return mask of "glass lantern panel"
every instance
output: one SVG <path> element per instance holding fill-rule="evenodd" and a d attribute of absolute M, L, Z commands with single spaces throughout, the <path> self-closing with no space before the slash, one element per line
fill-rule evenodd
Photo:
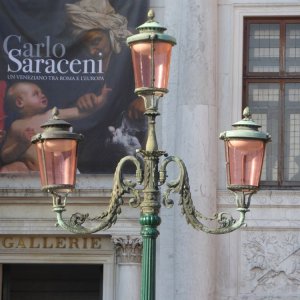
<path fill-rule="evenodd" d="M 258 187 L 259 185 L 263 161 L 265 148 L 265 142 L 261 140 L 237 139 L 233 139 L 226 142 L 227 153 L 226 157 L 227 173 L 228 186 L 251 186 Z"/>
<path fill-rule="evenodd" d="M 50 140 L 46 140 L 42 142 L 37 143 L 37 153 L 39 164 L 41 181 L 42 187 L 50 186 L 54 185 L 63 187 L 60 189 L 56 189 L 57 192 L 61 192 L 66 193 L 72 189 L 65 186 L 74 186 L 76 181 L 77 155 L 77 141 L 68 139 L 52 139 Z"/>
<path fill-rule="evenodd" d="M 169 75 L 170 62 L 171 56 L 172 44 L 160 41 L 152 43 L 153 42 L 145 42 L 133 44 L 131 48 L 135 79 L 135 88 L 154 88 L 167 89 L 168 85 Z M 152 52 L 151 50 L 153 44 L 153 55 L 154 71 L 152 71 L 151 60 Z"/>

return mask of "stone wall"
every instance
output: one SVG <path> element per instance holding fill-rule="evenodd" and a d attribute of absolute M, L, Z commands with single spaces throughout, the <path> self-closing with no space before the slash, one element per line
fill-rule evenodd
<path fill-rule="evenodd" d="M 279 300 L 283 299 L 294 300 L 300 298 L 299 271 L 299 232 L 300 224 L 299 220 L 300 198 L 299 191 L 263 190 L 253 196 L 250 211 L 247 215 L 247 227 L 218 239 L 217 274 L 217 287 L 216 300 Z M 282 1 L 270 0 L 259 1 L 255 0 L 244 1 L 240 0 L 219 0 L 218 13 L 218 91 L 219 115 L 218 113 L 219 131 L 229 128 L 230 124 L 240 119 L 242 108 L 242 70 L 243 48 L 243 18 L 247 16 L 294 16 L 300 13 L 299 1 L 293 0 Z M 229 193 L 225 191 L 225 166 L 221 146 L 219 152 L 218 210 L 234 210 L 234 204 Z"/>

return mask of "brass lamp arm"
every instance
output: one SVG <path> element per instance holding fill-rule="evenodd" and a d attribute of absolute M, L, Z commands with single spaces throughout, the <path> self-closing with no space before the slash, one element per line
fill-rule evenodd
<path fill-rule="evenodd" d="M 163 160 L 160 169 L 160 183 L 162 184 L 166 183 L 168 188 L 164 193 L 162 197 L 163 204 L 168 208 L 173 207 L 174 201 L 169 198 L 170 193 L 178 193 L 180 196 L 179 205 L 182 206 L 182 214 L 185 215 L 187 223 L 192 225 L 196 229 L 212 234 L 222 234 L 231 232 L 245 225 L 244 221 L 246 213 L 250 204 L 250 198 L 254 192 L 246 193 L 243 192 L 239 193 L 236 192 L 236 201 L 238 208 L 239 216 L 238 220 L 234 219 L 231 215 L 225 212 L 216 213 L 213 217 L 205 217 L 203 214 L 196 210 L 192 200 L 189 183 L 189 179 L 186 167 L 183 161 L 179 157 L 171 156 Z M 166 182 L 166 169 L 169 163 L 175 162 L 179 169 L 179 174 L 178 178 L 169 182 Z M 216 221 L 219 225 L 213 229 L 205 225 L 201 222 L 202 220 L 209 221 Z"/>
<path fill-rule="evenodd" d="M 62 215 L 65 210 L 66 198 L 62 199 L 62 197 L 54 192 L 52 192 L 53 202 L 53 209 L 57 215 L 57 225 L 73 233 L 77 233 L 81 234 L 88 233 L 94 233 L 103 230 L 109 229 L 117 221 L 117 217 L 121 212 L 121 206 L 124 202 L 122 196 L 125 194 L 129 194 L 133 197 L 129 200 L 129 204 L 133 207 L 137 207 L 140 205 L 141 201 L 139 190 L 135 188 L 137 183 L 141 183 L 143 179 L 141 162 L 138 159 L 132 156 L 123 157 L 118 164 L 114 176 L 114 184 L 108 209 L 99 216 L 91 219 L 88 214 L 76 213 L 72 215 L 68 221 L 64 220 Z M 127 162 L 132 162 L 136 167 L 136 182 L 132 182 L 131 180 L 124 180 L 122 169 Z M 91 227 L 86 227 L 82 225 L 89 222 L 98 223 L 98 225 Z"/>

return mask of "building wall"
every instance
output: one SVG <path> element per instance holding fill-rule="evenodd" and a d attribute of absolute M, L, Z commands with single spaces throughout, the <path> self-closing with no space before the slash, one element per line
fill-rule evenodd
<path fill-rule="evenodd" d="M 217 288 L 216 299 L 229 300 L 296 299 L 300 298 L 299 273 L 299 195 L 299 191 L 292 191 L 264 190 L 253 196 L 250 211 L 247 215 L 247 227 L 218 239 L 218 255 Z M 242 93 L 242 65 L 243 43 L 243 18 L 247 16 L 299 16 L 299 1 L 274 1 L 269 0 L 257 1 L 219 0 L 218 11 L 218 89 L 219 93 L 218 100 L 218 112 L 219 132 L 240 118 L 242 107 L 241 97 Z M 225 166 L 223 162 L 222 149 L 219 149 L 219 155 L 218 206 L 220 210 L 234 209 L 230 195 L 225 190 Z"/>
<path fill-rule="evenodd" d="M 176 153 L 182 157 L 188 166 L 195 205 L 206 214 L 213 212 L 215 203 L 214 192 L 217 191 L 217 207 L 219 211 L 235 211 L 233 196 L 226 190 L 225 168 L 223 146 L 217 139 L 218 132 L 229 129 L 231 124 L 241 119 L 242 102 L 243 18 L 247 16 L 299 16 L 299 1 L 246 0 L 191 1 L 187 5 L 181 1 L 170 3 L 165 0 L 164 23 L 179 41 L 174 50 L 172 80 L 169 93 L 163 105 L 162 137 L 165 148 L 172 147 Z M 171 212 L 162 212 L 166 225 L 162 224 L 160 242 L 159 295 L 158 299 L 164 299 L 168 296 L 174 299 L 204 299 L 229 300 L 296 299 L 300 298 L 299 275 L 299 191 L 275 190 L 262 190 L 252 198 L 251 210 L 247 215 L 247 227 L 227 235 L 212 237 L 187 227 L 184 220 L 176 209 Z M 212 114 L 202 113 L 205 108 L 216 110 Z M 175 117 L 176 123 L 170 123 Z M 176 131 L 182 135 L 176 137 Z M 170 270 L 177 275 L 170 275 Z"/>
<path fill-rule="evenodd" d="M 167 33 L 176 37 L 177 43 L 173 52 L 169 93 L 160 105 L 162 114 L 158 122 L 158 137 L 160 148 L 172 155 L 178 155 L 184 160 L 189 171 L 190 183 L 195 206 L 206 215 L 211 216 L 217 210 L 235 210 L 231 195 L 226 190 L 223 145 L 218 140 L 218 132 L 229 129 L 230 125 L 241 118 L 243 16 L 257 15 L 300 15 L 299 0 L 276 1 L 272 0 L 188 0 L 151 0 L 151 6 L 155 9 L 157 20 L 168 28 Z M 299 256 L 300 241 L 299 228 L 299 191 L 270 191 L 264 190 L 253 197 L 251 212 L 247 214 L 248 227 L 224 236 L 213 236 L 195 230 L 186 223 L 177 204 L 171 209 L 161 208 L 162 221 L 157 248 L 157 300 L 263 300 L 300 299 Z M 1 176 L 0 222 L 0 263 L 19 262 L 70 263 L 104 263 L 104 300 L 139 299 L 140 260 L 124 260 L 123 250 L 136 256 L 136 249 L 129 246 L 137 243 L 140 228 L 138 223 L 139 211 L 125 206 L 115 226 L 106 232 L 95 234 L 101 243 L 101 250 L 97 249 L 98 242 L 89 239 L 85 241 L 62 230 L 54 227 L 55 217 L 51 209 L 51 199 L 39 191 L 39 177 L 35 174 L 25 178 L 19 175 Z M 79 176 L 77 192 L 70 198 L 67 215 L 77 211 L 86 212 L 101 211 L 107 206 L 112 182 L 112 176 Z M 176 176 L 176 169 L 170 168 L 170 177 Z M 179 198 L 174 196 L 175 204 Z"/>
<path fill-rule="evenodd" d="M 169 34 L 174 35 L 177 41 L 172 57 L 170 92 L 162 102 L 161 132 L 162 140 L 162 147 L 171 155 L 176 155 L 182 158 L 186 164 L 189 173 L 190 183 L 194 201 L 198 209 L 211 216 L 216 208 L 216 157 L 217 153 L 216 124 L 217 117 L 216 94 L 216 60 L 217 25 L 215 21 L 217 14 L 217 1 L 213 0 L 207 1 L 192 0 L 187 2 L 179 0 L 175 1 L 165 0 L 164 23 L 168 29 Z M 215 258 L 216 242 L 215 237 L 193 230 L 191 226 L 186 224 L 185 218 L 181 214 L 180 208 L 175 204 L 174 209 L 168 211 L 163 207 L 161 211 L 162 217 L 161 234 L 159 238 L 159 260 L 158 299 L 199 299 L 199 295 L 204 299 L 213 300 L 215 296 Z M 167 287 L 164 283 L 167 278 Z"/>

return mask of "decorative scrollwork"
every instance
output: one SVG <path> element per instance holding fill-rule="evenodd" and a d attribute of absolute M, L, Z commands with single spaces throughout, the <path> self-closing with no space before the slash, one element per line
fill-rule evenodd
<path fill-rule="evenodd" d="M 236 223 L 236 221 L 230 214 L 223 212 L 221 212 L 216 214 L 216 219 L 218 223 L 219 223 L 221 228 L 227 228 L 231 226 Z"/>
<path fill-rule="evenodd" d="M 67 230 L 76 233 L 91 233 L 110 228 L 117 220 L 117 216 L 121 213 L 121 206 L 124 202 L 122 195 L 129 194 L 132 196 L 129 201 L 129 205 L 133 207 L 139 207 L 142 201 L 139 189 L 136 188 L 137 184 L 146 184 L 152 188 L 156 188 L 157 184 L 167 184 L 167 188 L 162 197 L 162 204 L 168 208 L 173 206 L 174 202 L 170 197 L 170 193 L 178 193 L 180 196 L 179 205 L 181 206 L 182 214 L 186 216 L 187 223 L 192 225 L 196 229 L 209 233 L 216 234 L 228 233 L 237 229 L 244 225 L 245 215 L 248 210 L 250 203 L 251 196 L 255 191 L 242 192 L 234 191 L 236 199 L 237 209 L 240 215 L 238 220 L 234 219 L 230 214 L 223 212 L 217 213 L 212 217 L 207 217 L 196 210 L 191 197 L 188 174 L 184 163 L 180 158 L 173 156 L 168 157 L 164 159 L 159 170 L 159 175 L 154 171 L 157 167 L 160 152 L 154 150 L 150 159 L 148 152 L 142 153 L 149 161 L 148 164 L 149 174 L 143 170 L 140 160 L 132 156 L 128 156 L 121 159 L 116 169 L 114 177 L 114 184 L 108 209 L 99 216 L 91 219 L 88 214 L 75 213 L 71 217 L 69 221 L 63 221 L 62 214 L 65 210 L 66 197 L 53 192 L 53 200 L 54 210 L 57 214 L 58 225 Z M 124 165 L 129 162 L 136 166 L 136 182 L 123 178 L 123 173 Z M 166 170 L 169 163 L 175 162 L 180 171 L 177 179 L 166 182 L 167 176 Z M 214 228 L 210 228 L 202 223 L 202 221 L 215 221 L 218 225 Z M 89 222 L 97 224 L 94 226 L 83 226 Z M 151 186 L 148 181 L 151 180 Z M 153 174 L 149 171 L 155 172 Z"/>
<path fill-rule="evenodd" d="M 117 221 L 117 217 L 121 212 L 121 206 L 124 202 L 122 196 L 125 194 L 131 194 L 132 198 L 129 200 L 129 204 L 134 207 L 140 206 L 141 200 L 139 190 L 135 189 L 136 185 L 142 183 L 143 179 L 142 165 L 136 157 L 130 156 L 125 156 L 118 164 L 114 176 L 114 184 L 108 209 L 99 216 L 91 219 L 88 214 L 74 213 L 68 221 L 63 220 L 62 214 L 65 209 L 64 205 L 60 199 L 62 196 L 52 193 L 53 196 L 54 210 L 57 214 L 58 225 L 67 230 L 74 233 L 92 233 L 108 229 Z M 123 168 L 126 162 L 130 162 L 134 164 L 136 168 L 136 182 L 132 182 L 131 180 L 124 180 L 123 175 Z M 99 223 L 93 227 L 84 227 L 83 224 L 88 221 Z"/>
<path fill-rule="evenodd" d="M 72 215 L 70 219 L 69 224 L 74 227 L 80 226 L 86 221 L 89 216 L 89 214 L 86 214 L 76 213 Z"/>
<path fill-rule="evenodd" d="M 237 220 L 233 218 L 230 214 L 223 212 L 217 213 L 212 217 L 206 217 L 198 211 L 196 209 L 192 201 L 187 170 L 183 161 L 179 158 L 174 156 L 170 156 L 163 161 L 160 170 L 160 183 L 162 184 L 167 183 L 167 188 L 163 195 L 163 204 L 168 208 L 173 206 L 174 201 L 169 198 L 171 193 L 178 193 L 180 196 L 179 205 L 182 206 L 182 214 L 185 215 L 187 223 L 192 225 L 196 229 L 213 234 L 221 234 L 233 231 L 244 225 L 245 215 L 248 210 L 247 204 L 241 198 L 237 198 L 237 200 L 246 204 L 238 206 L 238 210 L 240 214 L 240 218 Z M 178 178 L 166 183 L 166 171 L 167 165 L 172 162 L 175 162 L 180 170 Z M 211 221 L 217 221 L 219 226 L 215 228 L 210 228 L 204 225 L 200 220 Z"/>

